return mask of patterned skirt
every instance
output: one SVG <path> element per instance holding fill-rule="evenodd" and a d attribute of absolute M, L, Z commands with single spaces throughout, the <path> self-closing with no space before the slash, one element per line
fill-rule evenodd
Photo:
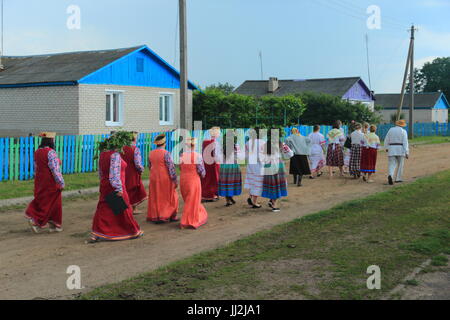
<path fill-rule="evenodd" d="M 362 149 L 361 162 L 361 166 L 360 171 L 366 173 L 375 173 L 376 171 L 377 154 L 378 150 L 374 148 L 364 148 Z"/>
<path fill-rule="evenodd" d="M 362 150 L 361 146 L 356 144 L 352 144 L 351 152 L 350 157 L 349 169 L 350 175 L 359 176 L 360 176 L 361 172 L 360 170 L 361 160 L 361 150 Z"/>
<path fill-rule="evenodd" d="M 339 144 L 329 144 L 327 150 L 327 155 L 326 162 L 327 166 L 336 167 L 340 167 L 344 165 L 343 155 L 343 151 L 341 145 Z"/>
<path fill-rule="evenodd" d="M 239 196 L 242 192 L 242 179 L 240 167 L 238 164 L 220 164 L 220 169 L 218 187 L 218 192 L 219 196 L 226 197 Z"/>
<path fill-rule="evenodd" d="M 282 197 L 286 197 L 288 195 L 287 188 L 287 180 L 285 174 L 284 163 L 280 163 L 279 172 L 274 175 L 266 175 L 264 176 L 262 192 L 262 197 L 274 200 L 278 199 Z"/>
<path fill-rule="evenodd" d="M 304 155 L 294 155 L 290 160 L 290 169 L 289 173 L 293 175 L 310 175 L 311 173 L 310 167 L 309 165 L 308 156 Z"/>

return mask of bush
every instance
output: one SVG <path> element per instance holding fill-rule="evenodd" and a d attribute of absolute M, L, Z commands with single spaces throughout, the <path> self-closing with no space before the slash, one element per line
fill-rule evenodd
<path fill-rule="evenodd" d="M 203 122 L 204 127 L 218 126 L 232 128 L 247 128 L 257 126 L 271 127 L 275 126 L 312 125 L 316 124 L 325 125 L 331 125 L 338 119 L 348 124 L 353 120 L 358 122 L 379 123 L 381 119 L 376 113 L 372 112 L 364 105 L 359 103 L 354 104 L 331 95 L 312 93 L 306 93 L 281 97 L 269 95 L 258 98 L 256 97 L 225 92 L 219 88 L 211 87 L 202 92 L 195 90 L 193 98 L 194 120 Z"/>
<path fill-rule="evenodd" d="M 357 122 L 366 122 L 375 124 L 380 122 L 381 118 L 376 113 L 369 110 L 366 105 L 359 103 L 354 104 L 348 101 L 343 100 L 339 97 L 325 94 L 320 94 L 307 92 L 299 95 L 299 96 L 304 102 L 306 106 L 306 110 L 301 117 L 302 124 L 311 125 L 318 124 L 331 125 L 338 119 L 347 124 L 354 120 Z"/>
<path fill-rule="evenodd" d="M 205 127 L 217 126 L 233 128 L 247 128 L 257 126 L 277 126 L 281 125 L 285 126 L 296 125 L 300 117 L 305 110 L 305 106 L 300 97 L 292 96 L 277 97 L 273 96 L 267 96 L 260 98 L 232 93 L 228 94 L 223 91 L 216 88 L 209 88 L 203 92 L 195 91 L 193 99 L 194 119 L 197 121 L 202 121 Z"/>

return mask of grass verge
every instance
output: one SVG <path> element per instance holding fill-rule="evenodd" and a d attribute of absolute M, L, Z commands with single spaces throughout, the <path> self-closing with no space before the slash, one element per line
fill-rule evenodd
<path fill-rule="evenodd" d="M 14 180 L 16 181 L 6 181 L 0 182 L 0 200 L 5 199 L 10 199 L 24 197 L 29 196 L 33 196 L 34 180 L 20 181 Z M 70 174 L 64 175 L 65 182 L 66 186 L 65 191 L 77 190 L 95 187 L 99 186 L 99 180 L 97 172 L 92 172 L 88 173 L 84 173 Z M 142 176 L 144 180 L 148 179 L 149 171 L 147 169 Z"/>
<path fill-rule="evenodd" d="M 125 281 L 101 287 L 81 296 L 80 299 L 303 299 L 378 299 L 385 295 L 397 285 L 416 267 L 425 260 L 450 251 L 450 170 L 391 190 L 362 199 L 344 203 L 329 210 L 310 215 L 256 234 L 215 250 L 202 253 Z M 368 276 L 367 268 L 372 265 L 380 266 L 382 279 L 381 290 L 368 290 L 366 284 Z"/>

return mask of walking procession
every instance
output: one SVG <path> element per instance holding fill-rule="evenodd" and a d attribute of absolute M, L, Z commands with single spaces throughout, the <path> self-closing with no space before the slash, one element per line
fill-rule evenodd
<path fill-rule="evenodd" d="M 346 145 L 350 149 L 349 172 L 351 177 L 356 180 L 362 179 L 365 183 L 374 183 L 378 152 L 382 148 L 376 125 L 353 123 L 347 137 L 338 119 L 325 137 L 321 132 L 321 127 L 316 125 L 308 136 L 303 136 L 297 128 L 292 128 L 289 137 L 277 136 L 273 130 L 265 131 L 258 128 L 248 130 L 245 140 L 240 140 L 235 130 L 222 130 L 216 126 L 209 130 L 210 137 L 201 144 L 202 153 L 196 152 L 199 141 L 195 138 L 186 138 L 182 143 L 183 151 L 179 156 L 179 163 L 175 163 L 172 152 L 167 149 L 167 133 L 160 134 L 153 139 L 154 148 L 148 154 L 149 187 L 146 191 L 142 177 L 145 171 L 141 152 L 137 143 L 139 134 L 135 132 L 120 131 L 114 132 L 98 145 L 99 200 L 92 221 L 90 242 L 127 240 L 140 238 L 144 233 L 137 220 L 138 206 L 147 200 L 146 221 L 155 224 L 165 224 L 178 223 L 181 229 L 197 229 L 208 223 L 208 212 L 203 202 L 215 202 L 223 196 L 225 208 L 238 204 L 236 198 L 242 195 L 244 189 L 248 191 L 247 203 L 250 209 L 262 209 L 265 205 L 261 199 L 267 199 L 267 208 L 276 213 L 281 211 L 282 199 L 288 196 L 287 173 L 293 176 L 294 185 L 301 187 L 304 175 L 313 180 L 323 175 L 322 169 L 327 165 L 330 180 L 338 167 L 340 177 L 344 177 L 344 150 Z M 40 233 L 47 228 L 50 233 L 62 232 L 63 211 L 62 204 L 62 191 L 66 186 L 61 170 L 61 163 L 55 150 L 55 132 L 43 132 L 39 135 L 42 139 L 34 155 L 35 169 L 34 198 L 24 213 L 33 232 Z M 388 154 L 388 184 L 402 183 L 405 160 L 409 158 L 409 144 L 403 120 L 399 120 L 388 132 L 384 141 L 384 148 Z M 244 180 L 242 170 L 246 164 Z M 180 211 L 180 199 L 184 205 Z M 288 172 L 285 162 L 289 162 Z"/>

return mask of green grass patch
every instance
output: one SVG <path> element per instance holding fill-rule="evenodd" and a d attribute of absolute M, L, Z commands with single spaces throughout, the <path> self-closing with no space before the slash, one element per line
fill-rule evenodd
<path fill-rule="evenodd" d="M 82 299 L 273 299 L 379 299 L 399 284 L 411 271 L 425 260 L 449 249 L 450 209 L 450 171 L 418 180 L 411 184 L 393 188 L 389 191 L 339 205 L 331 209 L 283 224 L 235 242 L 222 248 L 202 253 L 128 280 L 98 288 L 80 297 Z M 366 284 L 367 268 L 372 265 L 380 266 L 382 277 L 382 290 L 368 290 Z"/>
<path fill-rule="evenodd" d="M 0 182 L 0 200 L 5 199 L 10 199 L 24 197 L 29 196 L 33 196 L 34 180 L 21 181 L 15 180 L 13 181 L 6 181 Z M 89 173 L 84 173 L 70 174 L 64 175 L 65 183 L 65 191 L 84 189 L 93 187 L 97 187 L 99 184 L 99 178 L 97 172 L 93 172 Z M 143 177 L 144 180 L 148 179 L 149 171 L 145 170 Z"/>
<path fill-rule="evenodd" d="M 434 256 L 431 260 L 431 265 L 434 266 L 446 266 L 448 263 L 449 259 L 447 257 L 442 255 L 437 255 L 439 256 Z"/>

